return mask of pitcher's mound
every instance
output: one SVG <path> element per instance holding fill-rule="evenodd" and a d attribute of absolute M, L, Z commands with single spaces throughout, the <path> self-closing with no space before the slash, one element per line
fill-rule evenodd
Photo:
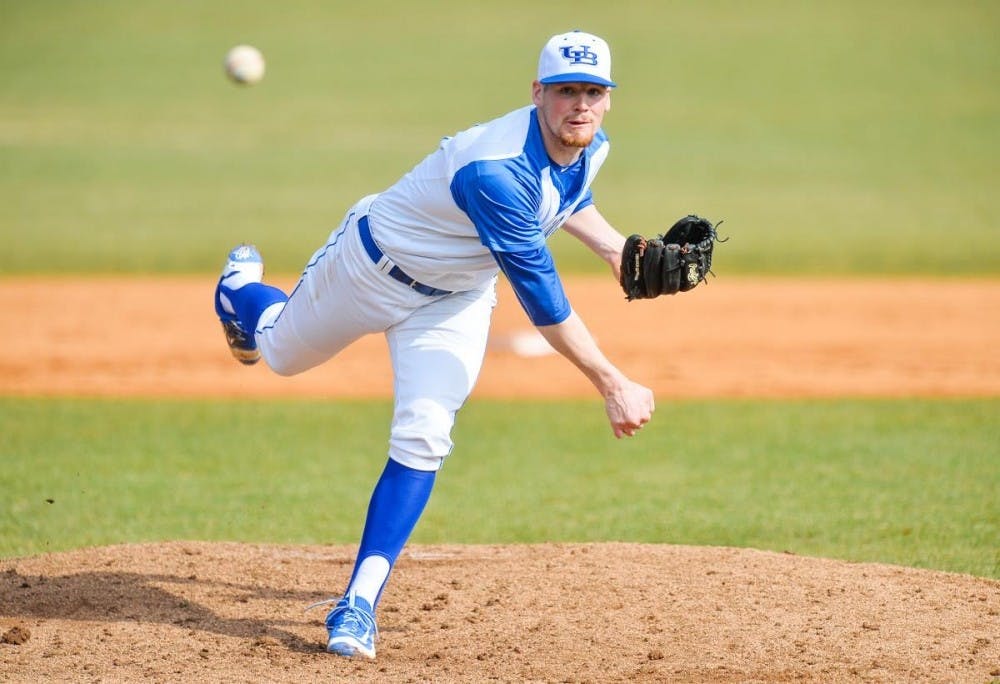
<path fill-rule="evenodd" d="M 305 605 L 340 591 L 350 573 L 354 547 L 292 546 L 174 542 L 107 547 L 0 562 L 0 636 L 14 634 L 0 644 L 0 679 L 19 682 L 60 681 L 306 682 L 313 681 L 458 682 L 596 682 L 623 681 L 689 682 L 854 681 L 877 682 L 987 682 L 1000 676 L 1000 581 L 876 564 L 858 564 L 742 549 L 629 544 L 478 546 L 413 546 L 401 557 L 378 612 L 381 634 L 376 661 L 352 661 L 324 653 L 323 608 L 304 614 Z"/>

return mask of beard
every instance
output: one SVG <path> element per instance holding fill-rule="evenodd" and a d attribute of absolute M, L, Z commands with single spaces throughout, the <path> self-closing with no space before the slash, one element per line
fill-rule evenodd
<path fill-rule="evenodd" d="M 564 133 L 560 132 L 557 136 L 562 145 L 569 147 L 584 148 L 590 145 L 593 139 L 593 133 L 591 129 L 587 131 L 580 131 L 569 133 Z"/>
<path fill-rule="evenodd" d="M 594 137 L 595 129 L 592 125 L 584 128 L 564 127 L 559 123 L 546 121 L 545 124 L 554 139 L 558 140 L 563 146 L 573 148 L 585 148 L 590 145 Z"/>

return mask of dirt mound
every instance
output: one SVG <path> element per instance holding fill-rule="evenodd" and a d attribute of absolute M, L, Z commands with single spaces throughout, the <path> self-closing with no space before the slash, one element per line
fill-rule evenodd
<path fill-rule="evenodd" d="M 0 562 L 0 633 L 16 629 L 31 636 L 20 644 L 0 644 L 0 679 L 7 681 L 76 681 L 295 682 L 310 681 L 463 682 L 756 681 L 985 682 L 1000 675 L 1000 582 L 968 576 L 873 564 L 856 564 L 743 549 L 624 544 L 483 546 L 416 546 L 403 553 L 379 611 L 381 637 L 377 661 L 352 661 L 324 653 L 323 608 L 306 614 L 304 607 L 342 587 L 351 571 L 353 547 L 281 546 L 176 542 L 108 547 Z"/>

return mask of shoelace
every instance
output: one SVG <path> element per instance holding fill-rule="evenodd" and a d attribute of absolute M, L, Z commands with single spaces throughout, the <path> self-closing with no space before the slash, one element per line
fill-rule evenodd
<path fill-rule="evenodd" d="M 326 619 L 327 625 L 335 617 L 343 614 L 343 626 L 356 632 L 363 633 L 370 630 L 373 634 L 373 638 L 377 641 L 379 637 L 378 628 L 373 616 L 350 602 L 346 605 L 336 607 L 328 614 Z M 316 602 L 306 607 L 305 612 L 322 605 L 337 604 L 341 599 L 336 597 Z"/>
<path fill-rule="evenodd" d="M 225 328 L 225 332 L 227 337 L 227 341 L 230 345 L 245 346 L 248 344 L 250 338 L 237 321 L 230 321 L 231 325 L 227 325 Z"/>
<path fill-rule="evenodd" d="M 316 602 L 307 606 L 304 610 L 305 613 L 317 607 L 324 605 L 337 603 L 341 598 L 335 597 Z"/>

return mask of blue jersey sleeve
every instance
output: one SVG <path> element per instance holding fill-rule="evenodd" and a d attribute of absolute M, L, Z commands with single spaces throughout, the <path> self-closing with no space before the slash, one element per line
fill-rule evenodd
<path fill-rule="evenodd" d="M 483 243 L 490 251 L 512 286 L 523 308 L 534 325 L 541 326 L 561 323 L 570 315 L 571 309 L 537 218 L 538 207 L 541 201 L 536 183 L 524 182 L 527 173 L 513 160 L 476 161 L 459 170 L 452 179 L 451 190 L 455 202 L 471 219 Z"/>
<path fill-rule="evenodd" d="M 556 269 L 549 249 L 544 244 L 541 248 L 528 252 L 493 252 L 494 258 L 509 281 L 523 308 L 534 325 L 538 326 L 555 325 L 567 319 L 572 311 Z"/>
<path fill-rule="evenodd" d="M 593 198 L 592 191 L 588 188 L 584 196 L 575 208 L 574 210 L 574 214 L 587 207 L 593 205 Z"/>
<path fill-rule="evenodd" d="M 475 227 L 483 244 L 492 252 L 512 252 L 538 249 L 544 246 L 545 239 L 538 225 L 537 209 L 540 199 L 528 183 L 520 183 L 516 173 L 496 162 L 474 162 L 456 172 L 451 184 L 452 195 L 458 207 L 468 215 Z"/>

